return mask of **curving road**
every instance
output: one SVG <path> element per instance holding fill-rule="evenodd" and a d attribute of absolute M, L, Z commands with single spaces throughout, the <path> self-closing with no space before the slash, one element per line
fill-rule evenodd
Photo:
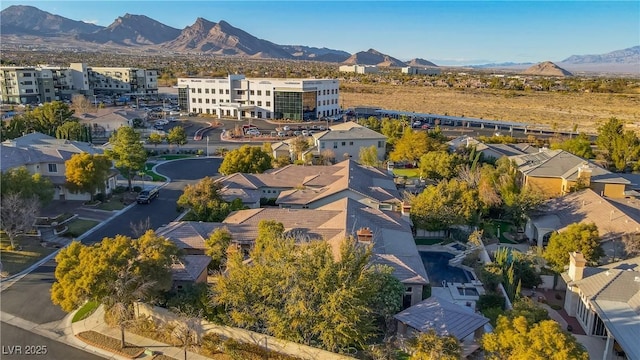
<path fill-rule="evenodd" d="M 136 224 L 144 221 L 149 217 L 153 230 L 172 221 L 179 215 L 176 209 L 176 202 L 186 185 L 193 183 L 206 176 L 215 176 L 221 163 L 222 159 L 216 158 L 194 158 L 167 162 L 157 166 L 156 171 L 169 177 L 172 181 L 161 189 L 159 198 L 149 204 L 133 206 L 82 240 L 86 244 L 97 242 L 106 237 L 113 237 L 118 234 L 132 236 L 131 223 Z M 55 262 L 52 260 L 42 265 L 1 293 L 0 310 L 4 313 L 16 316 L 24 320 L 40 325 L 62 320 L 67 314 L 50 301 L 50 291 L 51 285 L 54 281 Z M 14 336 L 10 340 L 16 344 L 25 343 L 35 334 L 22 330 L 18 332 L 27 337 Z M 60 356 L 59 358 L 77 358 L 69 352 L 69 357 Z M 3 334 L 0 343 L 5 344 L 5 334 Z M 7 329 L 7 324 L 2 323 L 2 329 Z"/>

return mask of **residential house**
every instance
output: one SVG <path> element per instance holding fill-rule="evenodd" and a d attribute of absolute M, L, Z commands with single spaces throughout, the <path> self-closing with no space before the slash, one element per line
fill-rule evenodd
<path fill-rule="evenodd" d="M 456 304 L 445 300 L 436 296 L 431 297 L 416 304 L 402 311 L 394 316 L 398 323 L 397 334 L 402 337 L 413 337 L 420 333 L 434 330 L 438 336 L 453 336 L 460 341 L 463 348 L 463 358 L 480 348 L 475 339 L 480 339 L 485 332 L 484 329 L 485 325 L 489 323 L 489 319 L 479 314 L 476 314 L 472 308 Z"/>
<path fill-rule="evenodd" d="M 631 183 L 622 176 L 613 173 L 591 162 L 563 150 L 552 150 L 544 149 L 536 153 L 508 157 L 515 162 L 518 168 L 521 185 L 530 187 L 538 190 L 548 197 L 553 197 L 566 194 L 580 187 L 588 187 L 604 196 L 615 198 L 625 198 L 626 186 Z"/>
<path fill-rule="evenodd" d="M 563 196 L 548 200 L 538 214 L 530 217 L 525 227 L 525 235 L 534 243 L 541 247 L 547 243 L 551 235 L 557 231 L 561 232 L 571 224 L 584 222 L 595 223 L 598 228 L 602 241 L 618 239 L 624 234 L 633 233 L 640 233 L 640 200 L 634 198 L 628 199 L 612 199 L 601 196 L 592 189 L 585 189 Z"/>
<path fill-rule="evenodd" d="M 606 360 L 613 359 L 613 355 L 622 356 L 626 359 L 640 359 L 640 343 L 637 338 L 640 333 L 640 257 L 626 260 L 599 267 L 585 267 L 586 262 L 582 254 L 578 252 L 571 252 L 569 270 L 561 275 L 567 284 L 564 308 L 569 316 L 575 317 L 587 335 L 603 339 L 605 346 L 602 359 Z"/>
<path fill-rule="evenodd" d="M 245 248 L 251 247 L 257 236 L 258 226 L 261 220 L 274 220 L 283 224 L 287 235 L 293 236 L 301 241 L 324 240 L 330 244 L 337 258 L 341 242 L 348 237 L 354 237 L 362 244 L 371 244 L 373 253 L 373 263 L 391 266 L 394 270 L 393 274 L 405 285 L 405 294 L 403 301 L 406 308 L 423 300 L 423 288 L 429 283 L 427 275 L 413 238 L 409 223 L 398 214 L 373 208 L 347 197 L 332 202 L 315 209 L 262 208 L 243 210 L 232 213 L 221 223 L 173 222 L 157 230 L 158 235 L 175 242 L 177 246 L 189 254 L 203 254 L 205 250 L 205 241 L 215 229 L 225 227 L 231 232 L 234 242 Z"/>
<path fill-rule="evenodd" d="M 481 142 L 474 138 L 466 135 L 463 135 L 447 142 L 450 151 L 455 151 L 461 147 L 475 147 L 476 151 L 482 154 L 484 160 L 489 161 L 494 161 L 503 157 L 507 157 L 521 155 L 530 154 L 539 152 L 539 148 L 534 147 L 530 144 L 521 143 L 511 144 L 488 144 Z"/>
<path fill-rule="evenodd" d="M 291 148 L 290 144 L 287 142 L 279 141 L 281 142 L 276 142 L 271 144 L 272 154 L 271 154 L 275 160 L 276 159 L 283 156 L 292 159 Z"/>
<path fill-rule="evenodd" d="M 1 156 L 0 171 L 4 172 L 8 170 L 25 166 L 31 174 L 40 174 L 50 179 L 55 187 L 54 200 L 90 200 L 92 196 L 88 193 L 73 193 L 66 188 L 65 162 L 70 159 L 73 155 L 82 153 L 101 154 L 102 150 L 94 147 L 88 143 L 59 139 L 40 133 L 34 132 L 15 139 L 5 141 L 1 143 Z M 116 185 L 116 177 L 117 173 L 113 171 L 105 183 L 106 194 L 110 194 Z"/>
<path fill-rule="evenodd" d="M 100 137 L 110 137 L 113 132 L 114 131 L 123 126 L 134 127 L 134 119 L 139 119 L 143 121 L 147 119 L 147 113 L 144 111 L 111 107 L 109 108 L 102 108 L 96 109 L 96 112 L 79 114 L 73 115 L 78 118 L 80 123 L 90 126 L 95 136 Z"/>
<path fill-rule="evenodd" d="M 363 148 L 375 147 L 377 154 L 379 160 L 383 160 L 385 155 L 387 138 L 382 134 L 353 122 L 347 122 L 331 126 L 328 130 L 318 133 L 312 134 L 314 143 L 313 153 L 319 155 L 328 150 L 332 151 L 337 159 L 350 158 L 355 159 L 359 159 L 360 149 Z"/>
<path fill-rule="evenodd" d="M 402 197 L 393 181 L 392 177 L 376 168 L 359 164 L 352 160 L 346 160 L 334 165 L 319 165 L 313 166 L 291 165 L 260 174 L 250 174 L 236 173 L 217 180 L 221 186 L 220 195 L 227 201 L 231 201 L 239 197 L 245 205 L 254 208 L 259 207 L 260 198 L 275 199 L 275 203 L 281 207 L 292 208 L 316 208 L 332 202 L 343 197 L 349 197 L 375 208 L 386 210 L 399 210 Z"/>
<path fill-rule="evenodd" d="M 211 257 L 206 255 L 186 255 L 179 259 L 175 260 L 171 267 L 171 272 L 173 283 L 173 288 L 177 290 L 182 290 L 185 286 L 201 283 L 206 283 L 208 272 L 207 273 L 208 266 L 211 261 Z"/>

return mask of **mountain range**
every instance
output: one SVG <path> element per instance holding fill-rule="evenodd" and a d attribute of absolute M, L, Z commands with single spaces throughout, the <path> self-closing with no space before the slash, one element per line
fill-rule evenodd
<path fill-rule="evenodd" d="M 438 66 L 432 62 L 422 59 L 413 59 L 406 62 L 373 49 L 352 54 L 341 50 L 311 47 L 302 45 L 280 45 L 257 37 L 222 20 L 216 23 L 200 17 L 191 25 L 181 29 L 170 27 L 144 15 L 126 14 L 116 19 L 111 25 L 104 27 L 70 19 L 43 11 L 33 6 L 14 5 L 0 11 L 0 32 L 3 43 L 9 38 L 33 40 L 40 37 L 39 43 L 46 43 L 47 38 L 72 42 L 81 49 L 91 50 L 101 46 L 119 47 L 144 51 L 152 50 L 173 53 L 192 53 L 270 59 L 308 60 L 340 63 L 397 67 L 406 66 Z M 593 66 L 598 67 L 621 64 L 635 66 L 640 63 L 640 45 L 599 55 L 574 55 L 556 64 L 565 67 Z"/>

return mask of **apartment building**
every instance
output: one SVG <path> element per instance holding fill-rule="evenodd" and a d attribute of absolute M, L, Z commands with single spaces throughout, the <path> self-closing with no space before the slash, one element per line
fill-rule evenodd
<path fill-rule="evenodd" d="M 32 104 L 62 100 L 71 100 L 73 95 L 78 94 L 89 96 L 96 94 L 118 95 L 135 93 L 136 94 L 158 94 L 158 71 L 151 69 L 90 67 L 83 63 L 72 63 L 67 67 L 41 65 L 26 67 L 4 66 L 0 68 L 0 93 L 3 103 L 18 104 Z"/>
<path fill-rule="evenodd" d="M 239 119 L 243 117 L 272 119 L 313 120 L 335 115 L 339 113 L 339 81 L 334 79 L 291 79 L 247 78 L 243 75 L 230 75 L 225 78 L 178 78 L 178 99 L 180 107 L 194 113 L 216 115 L 220 117 L 233 117 Z"/>
<path fill-rule="evenodd" d="M 339 66 L 339 71 L 342 72 L 348 72 L 360 74 L 378 73 L 379 69 L 377 65 L 359 65 L 355 64 L 357 65 L 343 65 Z"/>
<path fill-rule="evenodd" d="M 89 86 L 97 94 L 117 95 L 128 94 L 158 94 L 158 70 L 152 69 L 126 68 L 124 67 L 88 67 Z"/>

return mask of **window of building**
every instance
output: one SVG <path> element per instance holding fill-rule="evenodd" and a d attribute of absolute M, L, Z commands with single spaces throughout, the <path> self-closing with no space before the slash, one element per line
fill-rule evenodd
<path fill-rule="evenodd" d="M 223 89 L 219 89 L 219 94 L 223 94 Z"/>
<path fill-rule="evenodd" d="M 216 104 L 216 99 L 212 99 L 211 102 L 212 100 L 212 104 Z"/>
<path fill-rule="evenodd" d="M 262 95 L 262 91 L 261 90 L 257 90 L 257 95 L 260 96 Z"/>
<path fill-rule="evenodd" d="M 378 146 L 376 147 L 380 148 L 383 148 L 384 146 L 384 141 L 378 141 Z"/>
<path fill-rule="evenodd" d="M 49 93 L 50 91 L 50 90 L 48 87 L 46 90 L 45 88 L 45 93 Z"/>
<path fill-rule="evenodd" d="M 325 143 L 323 142 L 320 143 L 320 148 L 323 149 L 325 148 Z"/>
<path fill-rule="evenodd" d="M 257 101 L 257 105 L 260 106 L 262 106 L 262 101 Z"/>
<path fill-rule="evenodd" d="M 254 95 L 255 93 L 255 91 L 254 90 L 250 90 L 250 95 Z"/>
<path fill-rule="evenodd" d="M 354 142 L 353 141 L 349 141 L 349 145 L 352 146 L 354 145 Z"/>
<path fill-rule="evenodd" d="M 333 148 L 336 149 L 337 149 L 338 145 L 338 143 L 336 142 L 333 143 Z"/>
<path fill-rule="evenodd" d="M 346 142 L 341 142 L 342 147 L 343 146 L 346 146 Z"/>
<path fill-rule="evenodd" d="M 270 101 L 266 101 L 266 106 L 269 107 L 271 106 L 271 102 Z"/>
<path fill-rule="evenodd" d="M 243 90 L 237 90 L 237 95 L 242 95 L 243 94 Z"/>
<path fill-rule="evenodd" d="M 209 94 L 209 90 L 207 87 L 205 90 L 205 94 Z"/>
<path fill-rule="evenodd" d="M 190 99 L 192 100 L 192 103 L 196 103 L 196 99 L 194 98 Z"/>
<path fill-rule="evenodd" d="M 202 89 L 200 88 L 198 88 L 197 91 L 198 94 L 201 94 L 202 93 Z"/>
<path fill-rule="evenodd" d="M 202 103 L 202 99 L 200 97 L 198 100 L 198 103 Z"/>
<path fill-rule="evenodd" d="M 229 93 L 229 89 L 226 89 L 225 92 L 225 94 L 229 95 L 230 91 Z"/>
<path fill-rule="evenodd" d="M 196 89 L 194 88 L 192 88 L 191 91 L 191 93 L 195 94 L 196 93 Z"/>
<path fill-rule="evenodd" d="M 208 99 L 205 99 L 205 103 L 208 104 L 210 103 L 210 99 L 206 98 Z"/>
<path fill-rule="evenodd" d="M 271 95 L 271 91 L 270 90 L 266 90 L 266 96 L 270 96 Z"/>
<path fill-rule="evenodd" d="M 57 164 L 48 164 L 48 171 L 51 173 L 57 173 Z"/>

